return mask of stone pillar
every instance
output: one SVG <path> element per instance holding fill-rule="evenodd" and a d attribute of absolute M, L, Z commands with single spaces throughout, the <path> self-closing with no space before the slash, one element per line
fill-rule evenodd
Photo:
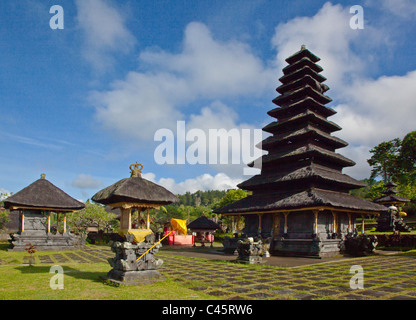
<path fill-rule="evenodd" d="M 130 230 L 131 228 L 131 209 L 128 209 L 120 208 L 121 213 L 120 222 L 120 229 L 125 230 Z"/>
<path fill-rule="evenodd" d="M 64 213 L 64 228 L 63 226 L 64 230 L 63 228 L 63 233 L 66 233 L 67 232 L 66 223 L 66 213 Z"/>

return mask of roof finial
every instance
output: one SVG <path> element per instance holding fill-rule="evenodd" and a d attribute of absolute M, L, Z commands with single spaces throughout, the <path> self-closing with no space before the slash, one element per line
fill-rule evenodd
<path fill-rule="evenodd" d="M 131 177 L 141 177 L 141 172 L 143 168 L 143 165 L 136 162 L 137 163 L 133 163 L 135 164 L 130 165 L 130 169 Z"/>
<path fill-rule="evenodd" d="M 46 175 L 47 174 L 43 173 L 41 175 L 41 179 L 45 179 Z"/>
<path fill-rule="evenodd" d="M 306 49 L 306 45 L 302 44 L 304 45 L 301 45 L 301 50 L 305 50 Z"/>

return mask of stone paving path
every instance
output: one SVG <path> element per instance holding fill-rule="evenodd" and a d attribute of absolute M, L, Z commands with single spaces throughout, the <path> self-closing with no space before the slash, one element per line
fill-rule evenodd
<path fill-rule="evenodd" d="M 230 262 L 222 263 L 185 258 L 180 256 L 160 253 L 165 262 L 161 269 L 161 273 L 195 290 L 203 291 L 211 295 L 231 300 L 236 299 L 306 299 L 356 300 L 375 299 L 407 299 L 416 300 L 416 257 L 394 256 L 377 256 L 304 266 L 293 268 L 279 268 L 263 265 L 259 267 L 247 266 Z M 364 289 L 358 289 L 354 290 L 350 288 L 350 280 L 353 275 L 350 271 L 351 265 L 361 265 L 364 271 Z"/>
<path fill-rule="evenodd" d="M 161 274 L 166 278 L 181 282 L 185 286 L 196 291 L 203 291 L 209 295 L 227 300 L 265 299 L 270 300 L 295 299 L 308 300 L 312 299 L 351 300 L 379 299 L 394 300 L 416 299 L 416 257 L 399 255 L 365 257 L 318 264 L 313 264 L 290 268 L 284 268 L 265 265 L 257 266 L 248 266 L 229 261 L 223 262 L 187 257 L 170 252 L 161 251 L 157 256 L 165 261 L 160 270 Z M 107 262 L 107 258 L 114 256 L 109 247 L 91 246 L 80 251 L 68 252 L 59 252 L 46 255 L 38 255 L 36 262 L 42 264 L 79 262 L 88 263 Z M 349 273 L 352 265 L 360 265 L 364 271 L 364 288 L 354 290 L 350 288 L 350 279 L 355 274 Z"/>

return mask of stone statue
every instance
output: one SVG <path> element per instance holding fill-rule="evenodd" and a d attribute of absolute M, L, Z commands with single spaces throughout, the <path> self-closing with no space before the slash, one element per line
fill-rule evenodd
<path fill-rule="evenodd" d="M 376 230 L 376 231 L 383 232 L 395 231 L 406 232 L 410 232 L 411 228 L 407 225 L 406 224 L 403 219 L 399 214 L 398 212 L 398 208 L 394 206 L 390 206 L 388 212 L 384 213 L 381 214 L 377 221 L 378 223 Z"/>
<path fill-rule="evenodd" d="M 250 237 L 244 240 L 239 240 L 237 248 L 238 256 L 236 261 L 238 262 L 251 264 L 262 263 L 262 257 L 264 256 L 266 257 L 271 255 L 268 252 L 270 244 L 270 239 L 268 239 L 264 242 L 260 239 L 255 239 Z"/>

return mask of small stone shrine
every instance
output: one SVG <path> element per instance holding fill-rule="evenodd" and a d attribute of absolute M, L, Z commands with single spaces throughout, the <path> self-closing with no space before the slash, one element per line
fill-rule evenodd
<path fill-rule="evenodd" d="M 157 259 L 154 254 L 157 253 L 162 245 L 159 241 L 155 243 L 155 237 L 150 227 L 149 209 L 158 209 L 162 206 L 178 201 L 178 198 L 169 191 L 162 187 L 141 177 L 141 172 L 143 165 L 136 163 L 130 166 L 131 174 L 130 178 L 123 179 L 104 189 L 96 193 L 92 198 L 93 201 L 115 208 L 119 208 L 121 212 L 120 223 L 121 228 L 119 234 L 123 236 L 124 242 L 113 242 L 111 251 L 115 252 L 115 257 L 108 260 L 112 268 L 107 275 L 107 280 L 120 284 L 138 284 L 150 280 L 156 280 L 160 278 L 160 274 L 157 270 L 163 263 L 162 259 Z M 147 211 L 147 220 L 146 229 L 132 229 L 132 211 L 134 210 L 141 212 Z"/>
<path fill-rule="evenodd" d="M 236 262 L 248 264 L 258 264 L 264 262 L 262 257 L 269 257 L 268 250 L 268 243 L 264 242 L 260 239 L 253 239 L 251 236 L 243 240 L 238 240 L 237 248 L 238 256 Z"/>
<path fill-rule="evenodd" d="M 339 244 L 346 235 L 354 231 L 356 218 L 387 211 L 384 206 L 350 195 L 349 190 L 364 187 L 362 183 L 343 173 L 343 168 L 354 166 L 355 162 L 337 153 L 336 149 L 346 147 L 349 143 L 331 135 L 342 128 L 327 118 L 335 114 L 335 110 L 324 105 L 332 101 L 325 93 L 330 89 L 323 83 L 326 79 L 321 73 L 324 69 L 316 63 L 321 60 L 304 46 L 300 50 L 285 60 L 288 64 L 283 70 L 283 76 L 278 80 L 282 83 L 276 90 L 280 95 L 272 101 L 278 106 L 267 114 L 276 119 L 262 129 L 271 135 L 261 142 L 261 148 L 269 153 L 248 165 L 261 169 L 261 173 L 240 184 L 238 187 L 252 192 L 249 196 L 214 211 L 224 216 L 243 216 L 245 220 L 245 227 L 243 231 L 248 237 L 260 236 L 264 239 L 271 237 L 270 253 L 277 255 L 293 255 L 311 257 L 324 257 L 337 255 L 340 251 Z"/>
<path fill-rule="evenodd" d="M 115 254 L 115 258 L 109 258 L 108 261 L 113 269 L 107 274 L 108 279 L 111 279 L 125 283 L 132 284 L 138 284 L 146 280 L 158 279 L 160 275 L 157 269 L 163 264 L 163 260 L 155 258 L 154 254 L 157 253 L 162 245 L 159 243 L 155 245 L 155 238 L 153 234 L 146 235 L 144 242 L 136 243 L 135 244 L 134 239 L 128 239 L 135 236 L 129 235 L 125 237 L 129 240 L 122 242 L 114 242 L 111 248 Z M 146 258 L 137 260 L 137 258 L 141 256 L 146 253 Z"/>
<path fill-rule="evenodd" d="M 203 215 L 190 223 L 189 223 L 187 227 L 189 229 L 193 232 L 196 233 L 195 239 L 195 243 L 201 243 L 201 246 L 205 246 L 205 243 L 210 243 L 211 247 L 213 247 L 213 234 L 216 230 L 221 229 L 219 225 L 213 221 L 207 218 L 207 217 Z"/>
<path fill-rule="evenodd" d="M 46 174 L 42 174 L 41 178 L 5 200 L 4 205 L 6 209 L 17 211 L 19 215 L 19 230 L 17 234 L 11 235 L 11 243 L 13 251 L 23 251 L 29 243 L 35 246 L 37 250 L 70 250 L 75 249 L 83 244 L 80 238 L 70 233 L 66 225 L 66 213 L 76 211 L 84 208 L 86 206 L 81 202 L 76 200 L 44 178 Z M 53 212 L 64 215 L 64 221 L 63 232 L 54 234 L 51 233 L 51 212 Z"/>
<path fill-rule="evenodd" d="M 401 211 L 404 204 L 411 201 L 408 199 L 403 197 L 397 196 L 398 190 L 394 189 L 398 185 L 393 182 L 389 181 L 386 185 L 385 183 L 386 190 L 383 191 L 383 196 L 380 197 L 374 200 L 375 203 L 381 204 L 388 207 L 388 211 L 381 213 L 377 220 L 378 224 L 376 230 L 376 231 L 381 232 L 392 232 L 396 231 L 405 232 L 410 232 L 412 229 L 403 221 L 402 215 L 405 213 Z"/>

